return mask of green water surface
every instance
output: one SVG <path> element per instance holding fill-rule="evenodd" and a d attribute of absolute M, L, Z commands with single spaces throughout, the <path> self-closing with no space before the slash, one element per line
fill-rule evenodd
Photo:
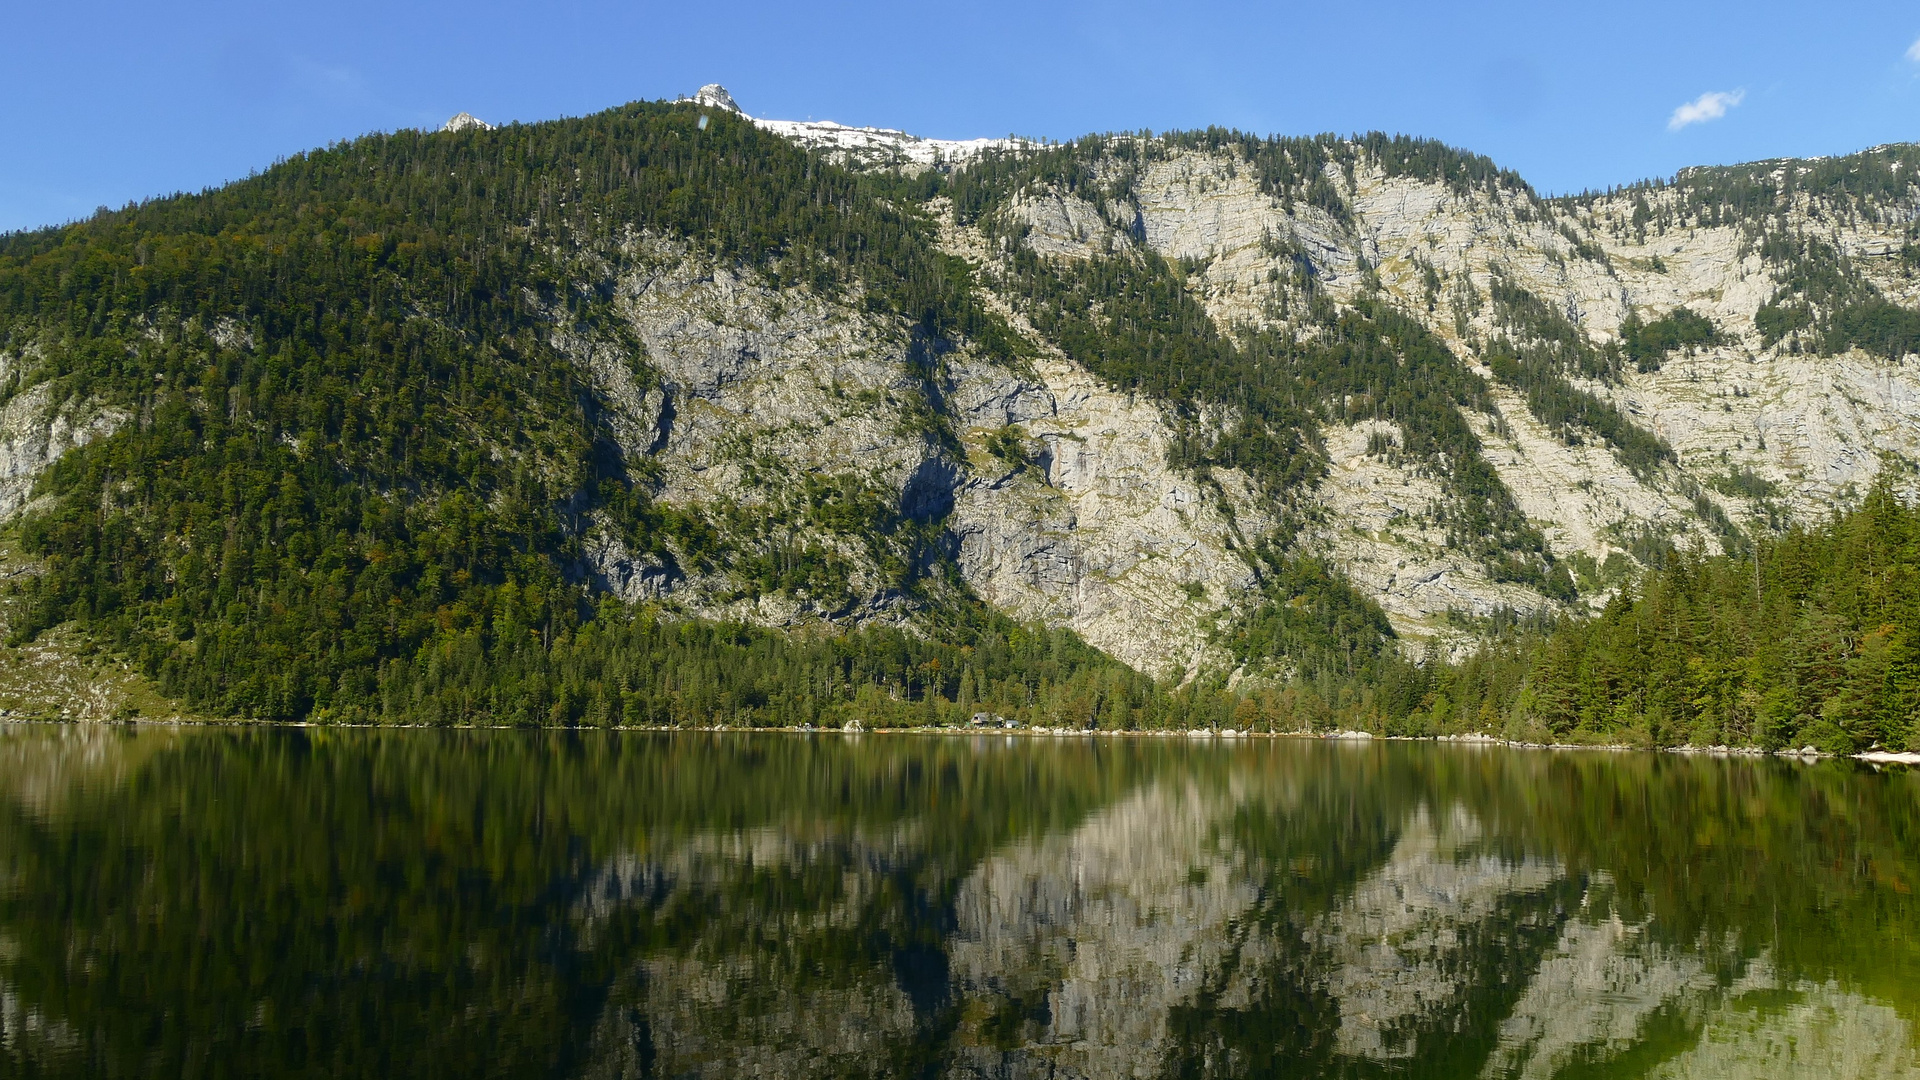
<path fill-rule="evenodd" d="M 0 1075 L 27 1077 L 1813 1077 L 1920 1077 L 1920 772 L 1856 764 L 1284 739 L 252 729 L 0 726 Z"/>

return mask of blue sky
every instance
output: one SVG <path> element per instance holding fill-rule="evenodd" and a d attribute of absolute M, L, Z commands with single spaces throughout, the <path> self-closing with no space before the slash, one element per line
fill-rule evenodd
<path fill-rule="evenodd" d="M 435 125 L 461 109 L 495 122 L 584 114 L 629 100 L 673 97 L 718 80 L 754 115 L 888 126 L 941 137 L 1019 134 L 1065 139 L 1091 131 L 1229 125 L 1267 134 L 1378 129 L 1431 136 L 1489 155 L 1551 193 L 1625 182 L 1695 164 L 1835 153 L 1920 137 L 1920 6 L 1911 4 L 1465 3 L 1001 3 L 882 4 L 857 2 L 503 3 L 44 3 L 7 0 L 0 82 L 0 231 L 59 222 L 137 198 L 219 184 L 306 148 L 374 130 Z"/>

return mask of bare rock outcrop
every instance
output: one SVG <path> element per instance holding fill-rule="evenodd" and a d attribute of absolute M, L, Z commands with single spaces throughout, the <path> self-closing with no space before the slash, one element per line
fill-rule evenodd
<path fill-rule="evenodd" d="M 13 393 L 0 404 L 0 523 L 14 517 L 27 505 L 39 475 L 68 451 L 110 436 L 127 418 L 123 411 L 62 397 L 52 383 L 40 382 Z M 4 387 L 6 373 L 0 369 L 0 387 Z"/>

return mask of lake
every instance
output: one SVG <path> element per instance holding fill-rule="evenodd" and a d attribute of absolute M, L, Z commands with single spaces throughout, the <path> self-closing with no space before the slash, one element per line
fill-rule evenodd
<path fill-rule="evenodd" d="M 1920 771 L 1857 764 L 1391 742 L 1097 737 L 470 731 L 3 725 L 0 736 L 0 1074 L 54 1077 L 1377 1077 L 1920 1077 Z"/>

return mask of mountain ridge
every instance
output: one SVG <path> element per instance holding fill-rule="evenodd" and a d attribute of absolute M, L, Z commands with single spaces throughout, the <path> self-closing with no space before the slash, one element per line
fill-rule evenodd
<path fill-rule="evenodd" d="M 801 634 L 881 626 L 929 638 L 1006 616 L 1070 632 L 1142 672 L 1191 684 L 1355 675 L 1397 655 L 1465 655 L 1505 620 L 1589 611 L 1677 546 L 1739 552 L 1777 528 L 1856 498 L 1883 472 L 1904 485 L 1920 448 L 1903 357 L 1914 294 L 1900 175 L 1915 149 L 1880 149 L 1770 178 L 1732 166 L 1702 180 L 1549 201 L 1487 159 L 1405 136 L 1261 138 L 1218 129 L 912 154 L 868 131 L 753 120 L 704 87 L 705 102 L 630 106 L 576 121 L 373 137 L 301 157 L 219 192 L 167 200 L 0 244 L 6 473 L 39 494 L 5 509 L 49 568 L 26 629 L 106 619 L 149 670 L 205 671 L 203 626 L 231 626 L 235 665 L 278 602 L 240 587 L 263 563 L 206 568 L 205 597 L 180 610 L 193 553 L 277 520 L 267 475 L 254 509 L 181 488 L 228 537 L 191 541 L 157 487 L 124 486 L 155 467 L 125 442 L 173 437 L 172 462 L 210 461 L 156 418 L 205 427 L 248 442 L 241 471 L 276 470 L 363 508 L 334 527 L 352 581 L 433 535 L 491 536 L 497 555 L 439 555 L 395 578 L 393 603 L 424 605 L 369 637 L 367 658 L 318 662 L 332 688 L 266 692 L 266 671 L 242 710 L 282 716 L 324 707 L 366 662 L 421 664 L 425 642 L 500 618 L 467 602 L 460 573 L 491 591 L 539 578 L 544 612 L 512 616 L 543 643 L 591 623 L 602 599 Z M 140 583 L 103 592 L 100 539 L 127 527 L 121 557 Z M 352 392 L 356 380 L 411 365 L 399 395 Z M 311 567 L 287 564 L 276 578 L 323 609 Z M 332 653 L 290 626 L 287 659 Z M 314 315 L 286 305 L 284 281 L 305 281 Z M 963 678 L 939 691 L 959 708 Z"/>

